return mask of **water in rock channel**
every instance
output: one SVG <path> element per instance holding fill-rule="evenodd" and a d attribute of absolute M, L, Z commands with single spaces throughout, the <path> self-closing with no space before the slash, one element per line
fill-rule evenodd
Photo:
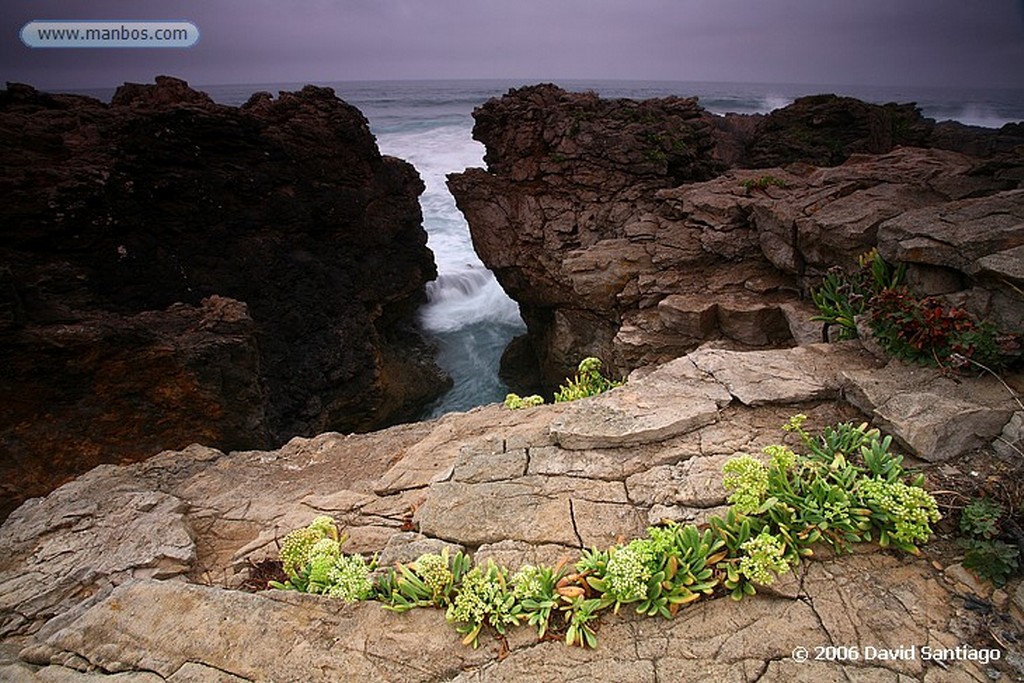
<path fill-rule="evenodd" d="M 410 81 L 319 83 L 334 88 L 338 96 L 361 110 L 368 119 L 382 153 L 405 159 L 415 166 L 427 186 L 421 200 L 424 223 L 440 274 L 437 280 L 427 285 L 428 303 L 420 310 L 420 323 L 426 336 L 439 347 L 439 363 L 454 380 L 453 388 L 425 411 L 424 419 L 501 400 L 508 390 L 498 376 L 499 359 L 506 344 L 525 329 L 514 301 L 510 300 L 475 254 L 466 223 L 445 186 L 445 174 L 483 165 L 483 146 L 472 139 L 472 109 L 492 97 L 534 81 Z M 920 88 L 865 87 L 830 85 L 652 82 L 569 81 L 558 84 L 573 91 L 593 90 L 603 96 L 641 99 L 671 95 L 699 97 L 702 105 L 713 113 L 766 113 L 804 95 L 830 93 L 853 96 L 870 102 L 917 102 L 924 115 L 940 120 L 953 119 L 967 124 L 994 127 L 1024 118 L 1024 94 L 1014 91 Z M 242 105 L 254 91 L 298 90 L 304 84 L 256 84 L 228 86 L 199 87 L 220 103 Z"/>

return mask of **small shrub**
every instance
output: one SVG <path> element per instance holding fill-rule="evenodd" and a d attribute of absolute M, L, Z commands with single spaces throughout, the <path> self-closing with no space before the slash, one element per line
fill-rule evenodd
<path fill-rule="evenodd" d="M 934 297 L 917 298 L 904 287 L 885 290 L 872 299 L 869 315 L 869 324 L 877 341 L 888 354 L 896 358 L 942 367 L 960 366 L 970 361 L 997 368 L 1008 365 L 1019 352 L 1020 340 L 1017 335 L 1001 335 L 995 325 L 985 322 L 978 322 L 964 309 L 947 305 Z"/>
<path fill-rule="evenodd" d="M 624 382 L 610 380 L 601 373 L 602 363 L 597 357 L 587 357 L 580 362 L 576 376 L 567 380 L 566 384 L 561 386 L 555 396 L 555 402 L 566 402 L 597 395 L 616 387 L 621 386 Z"/>
<path fill-rule="evenodd" d="M 748 178 L 739 183 L 748 193 L 754 190 L 759 190 L 763 191 L 772 186 L 782 188 L 787 188 L 787 183 L 782 179 L 769 175 L 765 174 L 756 178 Z"/>
<path fill-rule="evenodd" d="M 1017 545 L 1007 543 L 997 538 L 1002 532 L 1002 521 L 1006 512 L 1005 508 L 998 503 L 987 498 L 975 498 L 961 511 L 960 530 L 967 538 L 960 539 L 960 544 L 965 550 L 963 566 L 971 571 L 980 579 L 990 581 L 997 586 L 1003 586 L 1019 567 L 1019 549 Z"/>
<path fill-rule="evenodd" d="M 1013 364 L 1021 355 L 1021 335 L 1002 333 L 991 323 L 977 321 L 964 309 L 946 304 L 936 297 L 918 297 L 901 284 L 905 275 L 905 265 L 891 266 L 874 249 L 859 258 L 859 269 L 850 275 L 837 266 L 825 273 L 821 286 L 811 290 L 811 297 L 819 312 L 812 320 L 825 323 L 824 337 L 827 342 L 829 327 L 838 326 L 838 340 L 858 338 L 857 317 L 865 316 L 874 338 L 888 355 L 899 359 L 946 368 L 965 369 L 972 365 L 998 368 Z"/>

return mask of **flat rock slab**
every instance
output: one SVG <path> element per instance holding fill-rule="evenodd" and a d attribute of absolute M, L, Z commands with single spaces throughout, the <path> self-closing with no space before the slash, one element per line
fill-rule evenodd
<path fill-rule="evenodd" d="M 561 641 L 538 642 L 528 629 L 514 630 L 503 646 L 486 631 L 477 650 L 465 647 L 440 610 L 420 609 L 404 614 L 389 613 L 375 603 L 345 604 L 321 597 L 279 592 L 253 594 L 167 581 L 132 581 L 22 651 L 22 658 L 40 667 L 37 680 L 85 682 L 89 680 L 51 662 L 73 662 L 79 667 L 131 674 L 129 681 L 310 681 L 363 680 L 386 681 L 483 681 L 670 680 L 685 683 L 764 680 L 821 681 L 984 681 L 986 672 L 972 661 L 950 661 L 944 669 L 920 660 L 803 663 L 791 658 L 795 649 L 840 645 L 894 649 L 913 646 L 956 647 L 965 643 L 950 633 L 957 618 L 950 594 L 924 560 L 873 553 L 805 564 L 793 583 L 794 597 L 755 596 L 738 603 L 724 598 L 699 602 L 681 611 L 674 620 L 638 617 L 629 610 L 601 617 L 598 649 L 567 648 Z M 17 671 L 32 672 L 25 663 Z"/>
<path fill-rule="evenodd" d="M 688 356 L 666 364 L 654 372 L 637 381 L 598 396 L 568 403 L 564 416 L 551 422 L 550 431 L 555 443 L 566 449 L 611 448 L 657 442 L 690 432 L 716 421 L 718 409 L 731 402 L 731 397 L 720 384 L 703 376 Z"/>
<path fill-rule="evenodd" d="M 1024 188 L 999 193 L 986 197 L 966 199 L 941 206 L 931 206 L 908 212 L 881 224 L 878 231 L 878 247 L 883 256 L 896 262 L 920 263 L 950 267 L 969 273 L 980 271 L 985 265 L 977 263 L 980 259 L 1024 245 Z"/>
<path fill-rule="evenodd" d="M 570 477 L 551 477 L 530 475 L 509 481 L 474 484 L 454 481 L 435 484 L 431 488 L 423 505 L 419 507 L 414 518 L 422 533 L 472 546 L 509 540 L 538 544 L 555 544 L 579 547 L 603 543 L 620 535 L 636 534 L 643 529 L 640 517 L 627 498 L 622 482 L 608 482 Z M 577 526 L 577 520 L 588 520 L 584 530 Z"/>
<path fill-rule="evenodd" d="M 754 406 L 775 403 L 785 404 L 835 399 L 839 397 L 843 382 L 842 372 L 847 369 L 876 367 L 879 363 L 855 343 L 839 344 L 817 344 L 787 349 L 745 352 L 708 348 L 698 350 L 688 356 L 698 369 L 711 376 L 726 387 L 729 393 L 745 405 Z"/>
<path fill-rule="evenodd" d="M 1017 405 L 1007 389 L 992 376 L 949 378 L 932 369 L 915 366 L 893 360 L 883 368 L 845 371 L 847 382 L 846 399 L 864 412 L 875 417 L 881 427 L 898 439 L 918 457 L 931 462 L 944 461 L 991 443 L 1009 422 Z"/>
<path fill-rule="evenodd" d="M 834 644 L 885 647 L 961 644 L 956 599 L 926 560 L 874 552 L 813 563 L 750 601 L 704 601 L 682 611 L 674 621 L 639 619 L 630 609 L 602 618 L 599 649 L 587 652 L 555 642 L 538 643 L 526 628 L 500 642 L 485 634 L 481 650 L 465 649 L 439 610 L 419 610 L 396 616 L 373 604 L 346 605 L 323 598 L 283 592 L 252 594 L 196 585 L 193 580 L 238 587 L 250 564 L 274 554 L 282 535 L 321 514 L 330 514 L 350 537 L 345 550 L 380 555 L 383 564 L 411 560 L 423 552 L 465 549 L 479 562 L 492 558 L 510 567 L 575 559 L 583 547 L 605 547 L 641 535 L 645 527 L 664 518 L 699 521 L 724 512 L 721 467 L 738 452 L 760 453 L 799 405 L 813 427 L 865 418 L 849 401 L 892 413 L 909 394 L 957 400 L 964 420 L 973 405 L 994 413 L 1015 406 L 995 379 L 952 381 L 933 369 L 881 365 L 855 343 L 744 353 L 707 348 L 656 369 L 634 373 L 627 385 L 592 400 L 514 411 L 495 405 L 425 423 L 371 433 L 296 439 L 276 451 L 221 452 L 197 446 L 124 467 L 103 466 L 15 512 L 0 529 L 0 647 L 30 642 L 17 662 L 0 650 L 0 679 L 89 683 L 114 673 L 130 683 L 214 681 L 441 680 L 769 680 L 915 680 L 929 683 L 981 680 L 984 673 L 959 663 L 947 671 L 914 662 L 800 663 L 789 658 L 793 648 Z M 926 410 L 930 400 L 897 426 L 908 440 L 916 423 L 938 431 Z"/>
<path fill-rule="evenodd" d="M 490 652 L 463 647 L 438 610 L 416 610 L 404 616 L 388 612 L 375 602 L 350 605 L 320 597 L 283 592 L 253 594 L 174 582 L 141 581 L 123 585 L 106 599 L 23 655 L 42 663 L 75 655 L 81 662 L 111 672 L 150 671 L 169 681 L 181 681 L 191 665 L 199 664 L 208 677 L 191 680 L 292 681 L 436 681 L 448 670 L 458 671 L 490 660 Z"/>

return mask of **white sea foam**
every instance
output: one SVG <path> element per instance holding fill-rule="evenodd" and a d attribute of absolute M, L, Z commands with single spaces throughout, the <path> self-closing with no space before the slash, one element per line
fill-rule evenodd
<path fill-rule="evenodd" d="M 467 224 L 446 186 L 446 174 L 483 165 L 484 146 L 472 139 L 468 113 L 463 124 L 400 129 L 378 135 L 378 144 L 382 152 L 404 159 L 415 166 L 424 182 L 425 190 L 420 199 L 429 247 L 434 253 L 440 275 L 426 286 L 428 301 L 419 311 L 419 322 L 424 331 L 439 346 L 439 363 L 454 380 L 454 388 L 428 410 L 425 416 L 431 417 L 455 410 L 465 410 L 485 402 L 501 400 L 508 389 L 496 374 L 503 349 L 511 339 L 525 330 L 516 302 L 509 298 L 475 253 Z"/>
<path fill-rule="evenodd" d="M 493 322 L 521 326 L 517 305 L 503 291 L 491 272 L 485 268 L 473 248 L 468 227 L 445 183 L 445 174 L 483 165 L 483 146 L 472 139 L 470 128 L 462 126 L 447 126 L 423 131 L 386 133 L 377 138 L 382 152 L 405 159 L 414 165 L 420 173 L 426 187 L 421 199 L 425 228 L 428 233 L 428 245 L 434 253 L 439 272 L 439 278 L 427 286 L 428 304 L 420 310 L 420 322 L 427 332 L 447 332 L 479 322 Z"/>
<path fill-rule="evenodd" d="M 777 109 L 783 108 L 793 103 L 794 99 L 776 94 L 768 94 L 763 100 L 760 111 L 757 113 L 769 113 Z"/>
<path fill-rule="evenodd" d="M 993 128 L 998 128 L 1015 120 L 1001 115 L 991 107 L 983 104 L 975 103 L 967 103 L 957 110 L 942 118 L 950 118 L 966 125 Z"/>

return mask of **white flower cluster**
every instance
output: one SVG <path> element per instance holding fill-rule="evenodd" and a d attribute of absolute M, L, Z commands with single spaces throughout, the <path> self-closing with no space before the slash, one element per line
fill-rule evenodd
<path fill-rule="evenodd" d="M 446 617 L 449 621 L 479 624 L 489 617 L 491 625 L 498 627 L 507 624 L 518 624 L 518 619 L 512 616 L 509 611 L 515 603 L 514 599 L 506 590 L 502 570 L 490 562 L 486 568 L 477 566 L 470 570 L 462 579 L 458 594 L 446 611 Z"/>
<path fill-rule="evenodd" d="M 893 537 L 896 541 L 906 543 L 926 542 L 931 534 L 930 524 L 938 521 L 941 517 L 935 500 L 925 489 L 898 482 L 889 483 L 875 479 L 862 482 L 859 488 L 859 492 L 867 504 L 880 510 L 888 516 L 894 525 Z"/>
<path fill-rule="evenodd" d="M 790 567 L 784 556 L 785 548 L 782 540 L 770 533 L 766 529 L 757 536 L 746 541 L 740 546 L 745 555 L 740 561 L 740 570 L 749 580 L 762 585 L 769 585 L 775 581 L 776 575 L 789 571 Z"/>
<path fill-rule="evenodd" d="M 767 468 L 760 462 L 748 454 L 741 454 L 726 463 L 723 468 L 724 475 L 723 484 L 726 489 L 732 492 L 728 500 L 736 507 L 738 511 L 747 514 L 752 514 L 757 511 L 765 497 L 769 485 Z"/>
<path fill-rule="evenodd" d="M 426 554 L 419 557 L 416 561 L 416 572 L 423 581 L 431 590 L 434 597 L 438 596 L 445 590 L 453 579 L 453 575 L 449 567 L 449 559 L 437 554 Z"/>
<path fill-rule="evenodd" d="M 653 573 L 653 565 L 657 556 L 654 542 L 649 539 L 638 539 L 615 551 L 608 561 L 605 576 L 609 592 L 618 602 L 625 603 L 641 600 L 647 596 L 647 585 Z"/>
<path fill-rule="evenodd" d="M 362 556 L 353 554 L 354 555 L 340 555 L 335 561 L 328 574 L 328 586 L 327 595 L 332 598 L 342 599 L 347 602 L 352 602 L 366 599 L 373 593 L 373 587 L 369 577 L 370 571 L 369 567 Z"/>
<path fill-rule="evenodd" d="M 532 565 L 527 564 L 522 566 L 511 578 L 511 582 L 513 589 L 513 594 L 517 600 L 521 600 L 529 598 L 534 598 L 541 595 L 544 590 L 544 585 L 542 575 L 542 570 Z"/>

